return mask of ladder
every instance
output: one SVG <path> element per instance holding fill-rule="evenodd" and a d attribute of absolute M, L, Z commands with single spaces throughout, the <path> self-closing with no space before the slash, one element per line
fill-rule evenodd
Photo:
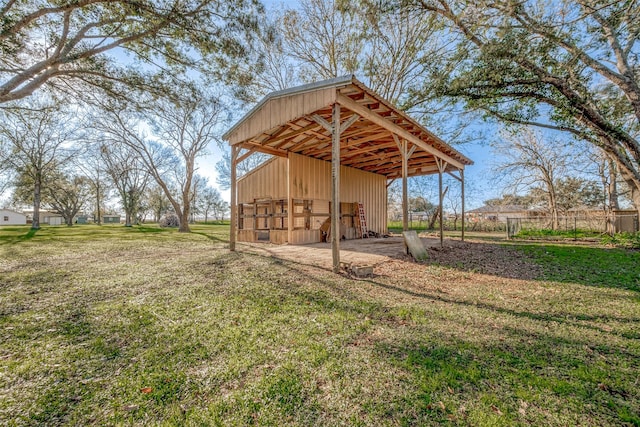
<path fill-rule="evenodd" d="M 362 203 L 358 202 L 357 204 L 357 208 L 358 212 L 357 216 L 359 224 L 359 233 L 361 238 L 368 238 L 368 232 L 366 223 L 366 219 L 364 209 L 364 207 Z"/>

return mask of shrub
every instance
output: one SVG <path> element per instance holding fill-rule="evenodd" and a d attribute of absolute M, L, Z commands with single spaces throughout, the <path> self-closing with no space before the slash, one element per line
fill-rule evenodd
<path fill-rule="evenodd" d="M 608 244 L 623 247 L 635 249 L 640 249 L 640 233 L 632 233 L 624 232 L 622 233 L 617 233 L 612 236 L 608 235 L 603 236 L 602 241 L 603 244 Z"/>
<path fill-rule="evenodd" d="M 175 214 L 167 214 L 160 218 L 159 225 L 161 227 L 179 227 L 180 224 L 178 216 Z"/>

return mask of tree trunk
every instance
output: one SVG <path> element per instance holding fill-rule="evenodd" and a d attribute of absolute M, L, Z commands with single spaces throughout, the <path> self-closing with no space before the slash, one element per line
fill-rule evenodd
<path fill-rule="evenodd" d="M 181 232 L 188 233 L 191 231 L 189 225 L 189 213 L 188 209 L 185 208 L 185 210 L 179 214 L 179 217 L 180 223 L 178 231 Z"/>
<path fill-rule="evenodd" d="M 605 205 L 604 207 L 606 215 L 606 232 L 611 235 L 615 234 L 615 211 L 619 209 L 619 201 L 617 187 L 617 170 L 615 162 L 611 159 L 607 157 L 604 161 L 605 167 L 601 168 L 601 180 L 604 186 L 605 198 Z"/>
<path fill-rule="evenodd" d="M 615 162 L 608 158 L 609 178 L 608 193 L 609 205 L 612 210 L 619 210 L 619 197 L 617 187 L 617 168 Z"/>
<path fill-rule="evenodd" d="M 549 201 L 549 209 L 551 214 L 551 218 L 552 224 L 551 223 L 552 230 L 557 230 L 559 227 L 559 217 L 556 197 L 555 190 L 552 183 L 548 182 L 546 183 L 549 197 L 548 203 Z"/>
<path fill-rule="evenodd" d="M 123 204 L 125 212 L 125 227 L 132 227 L 132 218 L 135 214 L 135 207 L 133 201 L 134 197 L 132 193 L 134 191 L 129 189 L 127 197 L 123 198 Z"/>
<path fill-rule="evenodd" d="M 98 183 L 96 186 L 96 219 L 95 223 L 99 225 L 101 225 L 101 209 L 100 204 L 101 206 L 100 190 L 100 186 Z"/>
<path fill-rule="evenodd" d="M 41 198 L 41 175 L 37 172 L 34 187 L 33 212 L 32 229 L 40 229 L 40 221 L 39 221 Z"/>
<path fill-rule="evenodd" d="M 435 222 L 436 222 L 439 216 L 440 208 L 439 210 L 439 206 L 435 211 L 430 220 L 428 227 L 429 230 L 433 230 L 435 226 Z"/>
<path fill-rule="evenodd" d="M 129 209 L 125 209 L 125 227 L 131 227 L 131 217 L 132 215 L 130 210 Z"/>

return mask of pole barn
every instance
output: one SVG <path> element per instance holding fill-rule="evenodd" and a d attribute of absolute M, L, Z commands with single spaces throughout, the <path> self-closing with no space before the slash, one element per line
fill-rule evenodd
<path fill-rule="evenodd" d="M 387 233 L 387 188 L 396 179 L 403 180 L 403 229 L 408 229 L 407 177 L 414 176 L 447 173 L 461 181 L 464 207 L 464 167 L 474 163 L 440 139 L 407 115 L 382 98 L 351 75 L 271 93 L 264 98 L 222 137 L 231 145 L 231 214 L 230 249 L 235 251 L 236 241 L 266 241 L 274 243 L 303 244 L 331 240 L 334 272 L 338 272 L 340 264 L 339 240 Z M 272 155 L 272 159 L 237 180 L 237 165 L 256 151 Z M 464 239 L 464 211 L 462 233 Z"/>

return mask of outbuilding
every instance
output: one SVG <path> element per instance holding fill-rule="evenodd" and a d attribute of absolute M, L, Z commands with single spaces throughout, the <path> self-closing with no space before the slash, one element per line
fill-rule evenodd
<path fill-rule="evenodd" d="M 474 163 L 352 76 L 346 76 L 274 92 L 265 97 L 222 137 L 231 145 L 231 224 L 230 249 L 235 250 L 236 240 L 299 244 L 319 242 L 328 237 L 332 243 L 334 272 L 339 270 L 339 241 L 343 238 L 367 237 L 387 232 L 387 187 L 396 179 L 403 180 L 403 229 L 408 229 L 407 177 L 438 173 L 440 177 L 440 195 L 442 199 L 442 174 L 449 173 L 462 183 L 464 204 L 464 167 Z M 271 154 L 273 158 L 237 180 L 237 165 L 256 152 Z"/>
<path fill-rule="evenodd" d="M 104 224 L 119 224 L 121 220 L 121 216 L 119 215 L 103 215 L 102 218 L 102 220 Z"/>
<path fill-rule="evenodd" d="M 27 218 L 25 214 L 12 210 L 2 208 L 4 209 L 0 209 L 0 225 L 26 225 L 27 221 Z"/>

